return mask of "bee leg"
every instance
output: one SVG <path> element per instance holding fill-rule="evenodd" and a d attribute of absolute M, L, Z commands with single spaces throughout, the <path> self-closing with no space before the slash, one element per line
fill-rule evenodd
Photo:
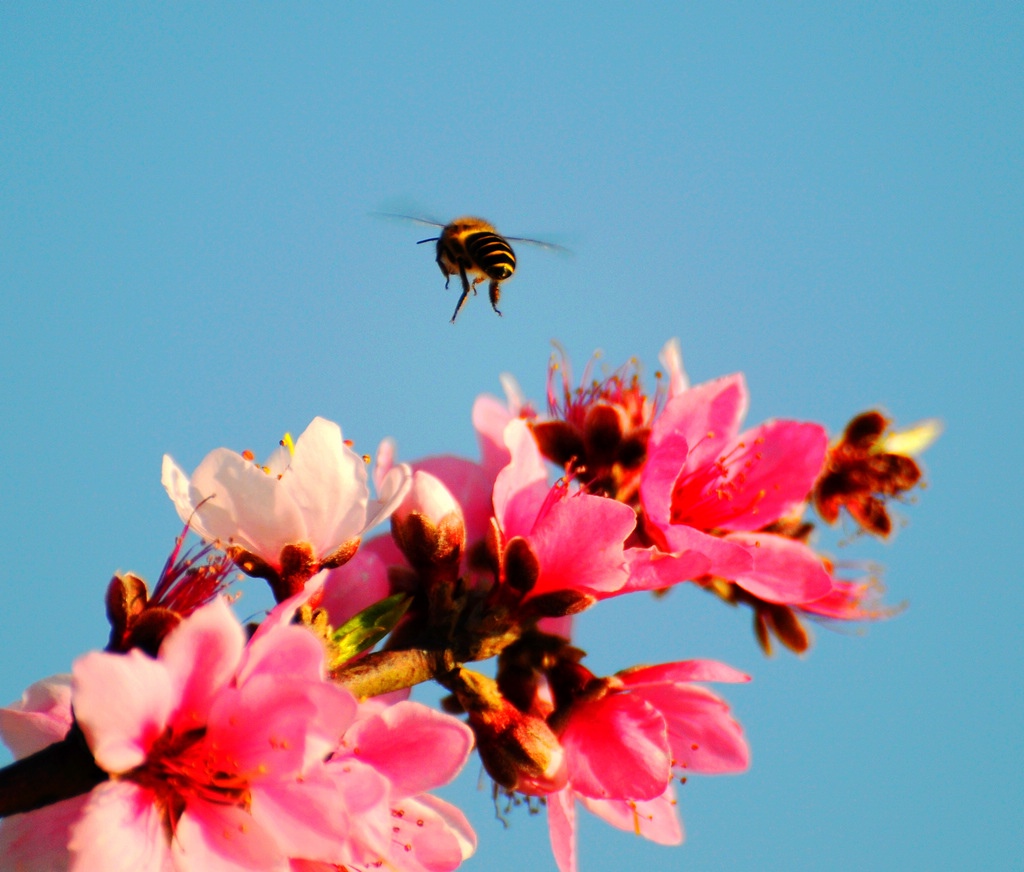
<path fill-rule="evenodd" d="M 439 256 L 436 262 L 442 274 L 446 279 L 445 289 L 447 290 L 449 287 L 450 280 L 452 273 L 450 273 L 443 262 L 441 260 Z"/>
<path fill-rule="evenodd" d="M 471 289 L 469 281 L 464 267 L 460 264 L 460 277 L 462 282 L 463 290 L 457 304 L 450 323 L 454 324 L 457 316 L 463 305 Z M 473 289 L 475 294 L 475 286 Z"/>
<path fill-rule="evenodd" d="M 500 316 L 502 314 L 497 305 L 500 298 L 500 281 L 492 280 L 489 286 L 489 295 L 491 304 L 494 311 Z"/>

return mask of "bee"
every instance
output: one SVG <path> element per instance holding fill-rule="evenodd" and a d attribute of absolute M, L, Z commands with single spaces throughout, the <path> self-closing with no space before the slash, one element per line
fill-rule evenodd
<path fill-rule="evenodd" d="M 501 312 L 498 308 L 502 282 L 512 277 L 516 267 L 516 257 L 509 241 L 523 242 L 551 249 L 565 251 L 559 246 L 533 239 L 501 236 L 490 222 L 471 216 L 457 218 L 445 225 L 424 219 L 400 215 L 389 215 L 427 225 L 442 228 L 439 236 L 418 240 L 417 245 L 436 241 L 436 262 L 446 281 L 447 290 L 452 276 L 457 275 L 461 278 L 462 291 L 451 319 L 453 325 L 471 290 L 475 296 L 477 285 L 488 280 L 489 298 L 493 309 L 500 316 Z"/>

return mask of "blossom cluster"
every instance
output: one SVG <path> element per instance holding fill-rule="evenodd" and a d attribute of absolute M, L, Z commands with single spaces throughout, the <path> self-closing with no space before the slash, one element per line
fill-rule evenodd
<path fill-rule="evenodd" d="M 637 363 L 575 385 L 564 354 L 551 361 L 546 412 L 538 412 L 507 378 L 505 401 L 480 396 L 471 413 L 480 448 L 479 461 L 448 454 L 399 463 L 393 442 L 380 443 L 373 467 L 344 440 L 339 426 L 320 417 L 258 464 L 253 453 L 216 449 L 189 475 L 166 456 L 161 479 L 181 519 L 205 544 L 185 553 L 181 536 L 153 591 L 134 574 L 116 575 L 106 590 L 109 644 L 74 661 L 71 674 L 40 681 L 0 714 L 0 735 L 19 760 L 0 773 L 0 869 L 452 870 L 472 855 L 477 840 L 462 811 L 428 792 L 452 780 L 475 748 L 498 793 L 546 808 L 554 860 L 561 872 L 577 870 L 576 816 L 579 805 L 612 825 L 666 845 L 684 840 L 674 797 L 690 774 L 739 773 L 750 765 L 748 742 L 725 701 L 707 684 L 746 682 L 748 675 L 706 658 L 626 667 L 612 675 L 595 675 L 572 638 L 575 618 L 606 599 L 689 584 L 751 612 L 757 642 L 770 654 L 774 640 L 799 653 L 810 646 L 806 620 L 863 621 L 890 615 L 873 578 L 844 578 L 813 543 L 812 507 L 827 524 L 845 515 L 864 532 L 887 537 L 893 528 L 886 504 L 919 483 L 916 456 L 938 433 L 933 422 L 897 433 L 880 411 L 862 413 L 833 441 L 819 424 L 775 419 L 743 430 L 749 395 L 742 374 L 690 386 L 675 342 L 669 342 L 654 391 L 645 389 Z M 241 626 L 226 593 L 238 572 L 267 581 L 278 604 L 257 626 Z M 410 700 L 410 687 L 430 679 L 449 692 L 442 712 Z M 469 667 L 495 657 L 494 678 Z"/>

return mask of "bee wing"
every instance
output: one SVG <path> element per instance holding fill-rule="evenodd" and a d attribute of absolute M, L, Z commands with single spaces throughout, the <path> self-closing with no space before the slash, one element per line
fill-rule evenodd
<path fill-rule="evenodd" d="M 506 240 L 514 242 L 520 242 L 529 244 L 555 252 L 559 254 L 567 255 L 572 253 L 569 249 L 563 246 L 553 243 L 535 239 L 510 236 L 503 236 Z"/>
<path fill-rule="evenodd" d="M 375 217 L 391 220 L 399 220 L 432 227 L 443 228 L 445 224 L 428 218 L 398 213 L 382 212 L 374 212 L 369 213 Z"/>

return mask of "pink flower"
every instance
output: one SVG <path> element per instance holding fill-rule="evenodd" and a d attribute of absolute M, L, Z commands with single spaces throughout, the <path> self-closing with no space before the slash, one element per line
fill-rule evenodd
<path fill-rule="evenodd" d="M 338 845 L 346 834 L 338 795 L 322 764 L 357 711 L 351 694 L 323 680 L 323 649 L 310 632 L 298 626 L 276 625 L 246 646 L 244 632 L 222 598 L 194 612 L 166 637 L 156 661 L 134 650 L 125 655 L 91 652 L 74 663 L 72 692 L 76 717 L 98 765 L 112 776 L 93 790 L 70 834 L 71 869 L 159 869 L 285 869 L 290 856 L 340 863 Z"/>
<path fill-rule="evenodd" d="M 190 478 L 168 456 L 164 456 L 162 481 L 180 516 L 205 540 L 238 549 L 280 575 L 293 571 L 295 562 L 303 564 L 304 580 L 323 567 L 334 566 L 351 557 L 364 532 L 386 518 L 400 502 L 408 487 L 409 469 L 402 465 L 394 467 L 380 483 L 380 501 L 370 500 L 365 461 L 345 444 L 339 426 L 318 416 L 294 444 L 294 449 L 278 448 L 264 466 L 254 463 L 251 456 L 220 447 L 207 455 Z M 295 585 L 287 585 L 280 598 L 293 593 Z"/>
<path fill-rule="evenodd" d="M 408 700 L 387 706 L 372 701 L 361 706 L 358 720 L 347 730 L 326 768 L 354 818 L 343 847 L 344 863 L 356 868 L 384 868 L 415 872 L 447 872 L 457 867 L 475 851 L 476 837 L 464 815 L 452 805 L 425 792 L 450 782 L 463 767 L 473 746 L 472 731 L 459 720 Z"/>
<path fill-rule="evenodd" d="M 56 675 L 33 684 L 23 694 L 21 700 L 5 708 L 0 708 L 0 737 L 17 759 L 26 757 L 57 741 L 63 739 L 71 725 L 71 675 Z"/>
<path fill-rule="evenodd" d="M 682 831 L 675 814 L 671 773 L 717 774 L 743 771 L 749 764 L 749 750 L 739 725 L 731 718 L 726 702 L 692 681 L 748 681 L 748 676 L 715 661 L 694 660 L 626 670 L 609 679 L 591 681 L 566 713 L 557 714 L 560 737 L 565 750 L 569 784 L 564 789 L 548 797 L 549 828 L 554 856 L 561 872 L 575 872 L 577 865 L 575 833 L 575 799 L 579 799 L 593 812 L 617 827 L 632 830 L 659 843 L 674 844 L 682 841 Z"/>
<path fill-rule="evenodd" d="M 78 796 L 45 807 L 30 813 L 12 815 L 0 821 L 0 856 L 3 860 L 3 867 L 31 872 L 46 872 L 67 867 L 69 861 L 67 847 L 71 827 L 80 816 L 87 800 L 86 796 Z M 58 675 L 35 683 L 26 690 L 20 701 L 0 710 L 0 736 L 18 760 L 28 756 L 64 738 L 72 724 L 71 703 L 71 675 Z"/>
<path fill-rule="evenodd" d="M 652 427 L 640 490 L 647 531 L 660 550 L 677 555 L 695 552 L 709 559 L 707 574 L 729 579 L 768 603 L 799 603 L 815 600 L 831 592 L 831 581 L 821 559 L 803 543 L 762 530 L 802 507 L 821 468 L 827 444 L 826 432 L 816 424 L 773 420 L 740 434 L 739 429 L 747 407 L 747 391 L 742 375 L 732 375 L 694 387 L 673 396 Z"/>
<path fill-rule="evenodd" d="M 609 499 L 580 492 L 570 493 L 565 485 L 548 486 L 546 467 L 526 422 L 517 418 L 507 425 L 504 438 L 512 460 L 498 475 L 494 485 L 493 502 L 495 516 L 506 544 L 518 538 L 525 541 L 536 562 L 536 574 L 526 592 L 526 598 L 564 591 L 595 597 L 621 592 L 629 580 L 624 544 L 636 525 L 635 513 L 629 506 Z"/>

